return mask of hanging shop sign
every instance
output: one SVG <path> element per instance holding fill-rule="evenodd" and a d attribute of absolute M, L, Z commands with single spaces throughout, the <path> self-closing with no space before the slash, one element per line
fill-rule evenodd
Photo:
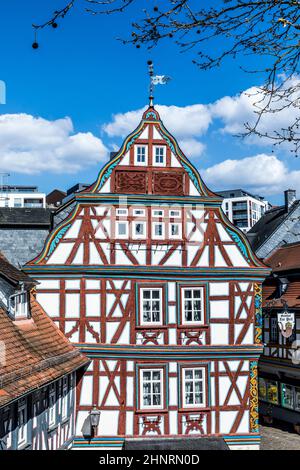
<path fill-rule="evenodd" d="M 277 314 L 278 325 L 282 335 L 286 338 L 290 337 L 292 335 L 294 327 L 295 327 L 295 314 L 296 313 L 292 312 L 285 311 Z"/>

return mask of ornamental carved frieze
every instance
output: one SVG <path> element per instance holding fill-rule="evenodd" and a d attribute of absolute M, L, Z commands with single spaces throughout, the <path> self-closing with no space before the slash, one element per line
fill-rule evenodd
<path fill-rule="evenodd" d="M 170 195 L 184 195 L 184 174 L 181 172 L 153 172 L 153 194 Z"/>
<path fill-rule="evenodd" d="M 136 194 L 142 194 L 146 193 L 147 185 L 147 175 L 146 171 L 116 171 L 115 176 L 115 192 L 119 193 Z"/>

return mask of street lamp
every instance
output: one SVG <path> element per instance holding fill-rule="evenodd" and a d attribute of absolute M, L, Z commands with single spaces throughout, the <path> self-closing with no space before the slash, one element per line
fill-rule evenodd
<path fill-rule="evenodd" d="M 100 421 L 100 416 L 101 412 L 97 408 L 95 404 L 87 417 L 84 422 L 81 430 L 84 437 L 88 438 L 92 438 L 97 433 L 97 429 Z"/>

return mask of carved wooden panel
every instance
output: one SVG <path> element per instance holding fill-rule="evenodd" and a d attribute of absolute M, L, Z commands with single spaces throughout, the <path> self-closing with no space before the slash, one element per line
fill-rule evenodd
<path fill-rule="evenodd" d="M 184 174 L 176 172 L 158 172 L 153 174 L 153 191 L 155 194 L 168 195 L 184 195 Z"/>
<path fill-rule="evenodd" d="M 143 171 L 116 171 L 115 176 L 115 191 L 119 193 L 136 194 L 142 194 L 146 193 L 147 185 L 147 173 Z"/>

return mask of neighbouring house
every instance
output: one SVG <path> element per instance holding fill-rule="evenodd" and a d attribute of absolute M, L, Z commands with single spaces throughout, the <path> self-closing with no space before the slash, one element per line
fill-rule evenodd
<path fill-rule="evenodd" d="M 51 208 L 55 208 L 60 206 L 62 202 L 62 201 L 66 196 L 66 192 L 62 191 L 58 189 L 55 189 L 49 193 L 46 197 L 46 201 L 47 207 Z"/>
<path fill-rule="evenodd" d="M 228 190 L 216 192 L 216 194 L 223 197 L 222 208 L 226 215 L 232 223 L 245 233 L 249 231 L 270 207 L 270 203 L 260 196 L 254 195 L 242 189 L 237 189 L 235 190 Z"/>
<path fill-rule="evenodd" d="M 284 196 L 285 202 L 283 206 L 274 207 L 266 212 L 262 217 L 252 228 L 247 234 L 250 243 L 257 256 L 262 259 L 269 257 L 274 250 L 283 245 L 300 241 L 300 202 L 296 197 L 296 191 L 291 189 L 284 191 Z"/>
<path fill-rule="evenodd" d="M 284 245 L 275 251 L 264 262 L 272 268 L 272 273 L 263 284 L 263 332 L 264 352 L 259 361 L 259 388 L 260 412 L 264 420 L 271 422 L 274 418 L 294 424 L 296 432 L 300 433 L 300 349 L 300 291 L 300 242 Z"/>
<path fill-rule="evenodd" d="M 0 244 L 1 250 L 10 263 L 19 268 L 39 253 L 44 245 L 46 239 L 52 227 L 52 213 L 50 209 L 38 208 L 0 208 Z"/>
<path fill-rule="evenodd" d="M 89 362 L 62 334 L 35 299 L 35 281 L 27 275 L 10 264 L 1 253 L 0 258 L 0 450 L 18 450 L 22 449 L 43 450 L 65 449 L 71 446 L 75 432 L 75 412 L 76 386 Z"/>
<path fill-rule="evenodd" d="M 40 193 L 37 186 L 4 185 L 0 185 L 0 207 L 11 208 L 46 208 L 46 197 L 45 193 Z"/>
<path fill-rule="evenodd" d="M 151 439 L 176 439 L 199 438 L 210 438 L 210 445 L 226 443 L 232 449 L 258 449 L 260 440 L 258 421 L 257 363 L 262 350 L 261 284 L 270 271 L 253 253 L 244 234 L 228 220 L 221 209 L 222 199 L 206 187 L 197 171 L 182 152 L 175 139 L 165 128 L 156 109 L 151 105 L 143 114 L 140 125 L 125 140 L 121 148 L 104 166 L 94 184 L 80 192 L 75 192 L 70 200 L 58 210 L 54 229 L 40 254 L 25 266 L 25 271 L 40 282 L 37 286 L 37 299 L 69 340 L 90 358 L 91 363 L 79 387 L 75 448 L 132 448 L 141 442 L 151 448 Z M 101 411 L 101 415 L 92 435 L 84 432 L 87 415 Z"/>

